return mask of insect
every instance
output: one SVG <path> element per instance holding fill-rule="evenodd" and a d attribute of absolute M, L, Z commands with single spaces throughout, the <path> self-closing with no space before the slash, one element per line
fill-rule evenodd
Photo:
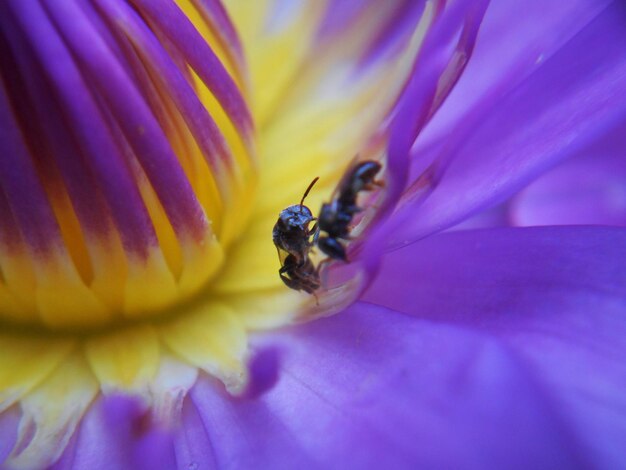
<path fill-rule="evenodd" d="M 372 191 L 376 186 L 380 186 L 384 184 L 374 179 L 381 169 L 381 164 L 374 161 L 364 161 L 356 164 L 347 171 L 335 190 L 335 196 L 331 202 L 323 204 L 320 211 L 316 228 L 320 233 L 325 231 L 326 235 L 316 234 L 317 245 L 330 259 L 338 259 L 348 262 L 346 252 L 341 240 L 350 240 L 350 224 L 355 214 L 363 210 L 357 204 L 357 197 L 361 191 Z"/>
<path fill-rule="evenodd" d="M 298 263 L 302 262 L 308 255 L 308 253 L 313 244 L 310 239 L 315 232 L 317 228 L 309 229 L 309 224 L 316 220 L 309 208 L 303 204 L 305 199 L 316 182 L 320 178 L 315 178 L 306 190 L 299 204 L 290 206 L 280 212 L 278 220 L 274 226 L 272 234 L 274 243 L 278 250 L 293 255 Z"/>
<path fill-rule="evenodd" d="M 319 178 L 315 178 L 307 188 L 299 204 L 290 206 L 280 212 L 278 220 L 274 226 L 272 234 L 274 245 L 276 246 L 281 263 L 279 274 L 284 283 L 289 287 L 296 290 L 303 290 L 308 293 L 312 293 L 321 286 L 318 273 L 309 257 L 309 253 L 314 243 L 311 239 L 317 232 L 317 224 L 310 228 L 310 224 L 317 220 L 308 207 L 303 205 L 305 199 Z"/>
<path fill-rule="evenodd" d="M 320 268 L 323 263 L 333 259 L 347 260 L 345 248 L 341 240 L 350 240 L 350 225 L 355 214 L 363 210 L 357 204 L 357 198 L 361 191 L 370 191 L 384 184 L 374 179 L 383 167 L 376 161 L 364 161 L 356 164 L 349 169 L 336 188 L 331 202 L 323 204 L 318 218 L 314 217 L 312 211 L 303 203 L 318 179 L 317 177 L 309 184 L 299 204 L 290 206 L 280 212 L 279 217 L 273 228 L 272 236 L 281 262 L 279 273 L 281 279 L 289 288 L 315 295 L 315 291 L 320 287 Z M 328 257 L 316 267 L 308 254 L 316 244 Z M 311 227 L 312 222 L 317 222 Z"/>

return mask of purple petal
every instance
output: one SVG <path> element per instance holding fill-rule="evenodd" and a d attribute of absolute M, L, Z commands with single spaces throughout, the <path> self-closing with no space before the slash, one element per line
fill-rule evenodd
<path fill-rule="evenodd" d="M 458 56 L 470 57 L 477 32 L 488 1 L 459 1 L 441 16 L 425 40 L 423 51 L 418 55 L 411 77 L 398 101 L 390 126 L 387 163 L 387 186 L 385 192 L 385 199 L 378 209 L 375 222 L 383 221 L 388 217 L 400 198 L 407 182 L 410 149 L 416 137 L 444 99 L 463 70 L 465 63 L 458 63 Z M 388 232 L 386 227 L 382 226 L 372 234 L 362 249 L 367 271 L 374 272 L 382 251 L 380 247 L 387 243 Z"/>
<path fill-rule="evenodd" d="M 60 459 L 52 468 L 56 470 L 87 469 L 102 470 L 111 468 L 122 469 L 175 469 L 175 457 L 173 453 L 173 443 L 171 435 L 153 426 L 150 422 L 145 410 L 138 401 L 125 397 L 117 396 L 105 398 L 96 403 L 84 418 L 79 430 Z"/>
<path fill-rule="evenodd" d="M 552 227 L 525 229 L 508 228 L 449 233 L 429 238 L 387 256 L 379 277 L 365 297 L 369 301 L 415 315 L 424 320 L 455 324 L 500 338 L 516 351 L 526 366 L 555 402 L 554 409 L 562 415 L 599 467 L 614 468 L 624 462 L 624 450 L 622 444 L 626 439 L 626 396 L 623 392 L 626 381 L 626 364 L 623 360 L 626 344 L 626 230 L 606 227 Z"/>
<path fill-rule="evenodd" d="M 472 109 L 497 92 L 501 94 L 509 91 L 522 80 L 539 67 L 541 63 L 558 51 L 570 38 L 595 18 L 611 0 L 572 0 L 565 2 L 558 0 L 498 0 L 490 3 L 481 26 L 475 49 L 463 75 L 445 103 L 417 141 L 417 147 L 422 150 L 434 141 L 446 139 L 450 129 L 455 127 Z"/>
<path fill-rule="evenodd" d="M 412 203 L 408 200 L 403 214 L 396 218 L 402 222 L 394 234 L 393 244 L 397 246 L 451 226 L 477 211 L 501 201 L 520 188 L 536 175 L 612 128 L 626 114 L 626 56 L 622 53 L 626 45 L 626 22 L 620 2 L 613 2 L 609 7 L 502 100 L 487 104 L 449 135 L 447 144 L 431 168 L 409 193 L 428 187 L 426 200 L 421 196 Z"/>
<path fill-rule="evenodd" d="M 208 431 L 197 409 L 191 400 L 187 399 L 184 404 L 182 415 L 182 425 L 179 431 L 175 436 L 175 448 L 177 464 L 176 468 L 180 470 L 211 469 L 220 468 L 216 460 L 216 454 L 213 446 L 214 444 L 207 433 Z M 214 381 L 211 386 L 219 386 Z"/>
<path fill-rule="evenodd" d="M 599 225 L 626 225 L 626 126 L 622 125 L 612 135 L 589 148 L 584 149 L 579 156 L 567 161 L 534 182 L 513 199 L 510 205 L 510 216 L 513 224 L 525 226 L 540 225 L 594 224 Z"/>
<path fill-rule="evenodd" d="M 4 249 L 15 250 L 20 244 L 22 239 L 13 215 L 3 192 L 0 192 L 0 218 L 4 223 L 0 224 L 0 244 Z"/>
<path fill-rule="evenodd" d="M 158 426 L 147 408 L 139 400 L 123 396 L 103 397 L 89 410 L 69 445 L 53 468 L 57 470 L 118 468 L 123 469 L 176 469 L 176 459 L 185 461 L 187 466 L 178 467 L 187 470 L 191 468 L 213 468 L 213 460 L 210 442 L 206 438 L 204 427 L 189 399 L 183 405 L 182 414 L 183 426 L 179 428 L 180 422 L 173 423 L 173 428 L 168 431 Z M 229 401 L 245 403 L 260 396 L 272 388 L 278 380 L 279 350 L 274 346 L 261 342 L 255 345 L 256 351 L 248 366 L 249 383 L 247 389 L 238 397 L 227 395 Z M 4 437 L 9 446 L 8 453 L 15 439 L 18 415 L 8 412 L 0 416 L 0 437 Z M 205 377 L 212 388 L 223 389 L 219 381 Z M 0 445 L 0 456 L 4 450 Z"/>
<path fill-rule="evenodd" d="M 256 401 L 234 401 L 208 380 L 201 380 L 191 391 L 191 403 L 182 428 L 189 422 L 198 429 L 189 442 L 181 438 L 177 448 L 178 466 L 182 469 L 204 457 L 189 450 L 210 452 L 216 467 L 251 468 L 292 468 L 299 465 L 309 468 L 415 468 L 426 467 L 465 468 L 471 466 L 486 468 L 538 466 L 563 468 L 581 465 L 577 446 L 541 391 L 507 350 L 482 335 L 417 319 L 367 304 L 358 304 L 340 315 L 317 321 L 287 333 L 283 340 L 293 339 L 292 349 L 286 354 L 283 374 L 275 388 Z"/>
<path fill-rule="evenodd" d="M 470 56 L 481 19 L 488 2 L 484 0 L 478 2 L 461 1 L 456 3 L 438 21 L 426 39 L 415 65 L 415 69 L 399 101 L 391 127 L 389 150 L 390 156 L 399 155 L 407 157 L 411 146 L 427 120 L 438 106 L 438 102 L 446 96 L 439 96 L 441 87 L 448 88 L 452 84 L 442 83 L 441 79 L 444 72 L 448 72 L 448 67 L 454 60 L 455 54 L 459 49 Z"/>
<path fill-rule="evenodd" d="M 18 426 L 21 415 L 16 406 L 14 406 L 0 414 L 0 463 L 5 461 L 16 443 Z"/>

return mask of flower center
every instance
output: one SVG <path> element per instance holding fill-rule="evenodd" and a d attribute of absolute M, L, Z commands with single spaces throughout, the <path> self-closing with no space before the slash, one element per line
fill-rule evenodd
<path fill-rule="evenodd" d="M 0 127 L 9 149 L 0 163 L 0 322 L 57 329 L 92 328 L 150 317 L 204 290 L 224 263 L 226 250 L 246 226 L 254 197 L 257 177 L 252 119 L 241 90 L 244 76 L 239 59 L 227 48 L 209 8 L 196 10 L 198 30 L 174 4 L 162 11 L 151 2 L 137 2 L 134 9 L 121 2 L 96 2 L 96 7 L 82 8 L 69 3 L 46 8 L 32 2 L 17 2 L 5 8 L 0 50 L 7 61 L 0 88 Z"/>
<path fill-rule="evenodd" d="M 391 36 L 386 25 L 399 13 L 396 8 L 366 9 L 355 15 L 348 31 L 333 31 L 327 43 L 316 31 L 325 25 L 324 2 L 306 2 L 287 22 L 268 27 L 256 12 L 264 7 L 236 1 L 229 5 L 235 25 L 219 3 L 192 0 L 112 2 L 97 0 L 90 2 L 0 2 L 0 138 L 4 149 L 0 167 L 0 324 L 57 331 L 98 331 L 201 307 L 206 314 L 225 304 L 249 330 L 283 325 L 306 298 L 286 288 L 278 274 L 281 264 L 271 240 L 272 227 L 280 210 L 297 202 L 311 177 L 321 177 L 307 202 L 316 215 L 356 154 L 362 159 L 384 162 L 388 123 L 424 37 L 444 3 L 434 0 L 412 12 L 410 26 Z M 291 270 L 297 284 L 311 273 Z M 340 47 L 331 47 L 335 36 L 344 38 Z M 262 129 L 262 139 L 257 139 L 254 122 Z M 247 63 L 238 34 L 246 45 Z"/>

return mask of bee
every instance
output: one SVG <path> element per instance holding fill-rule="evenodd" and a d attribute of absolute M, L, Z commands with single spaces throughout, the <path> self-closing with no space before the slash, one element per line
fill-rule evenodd
<path fill-rule="evenodd" d="M 357 197 L 363 191 L 370 191 L 384 184 L 374 179 L 383 167 L 376 161 L 363 161 L 352 166 L 343 177 L 334 192 L 332 202 L 323 204 L 317 219 L 308 207 L 304 205 L 304 201 L 319 178 L 315 178 L 308 186 L 299 204 L 292 205 L 281 211 L 272 233 L 273 242 L 277 249 L 281 264 L 279 275 L 284 284 L 292 289 L 315 295 L 315 291 L 320 288 L 320 267 L 329 260 L 338 259 L 348 262 L 345 249 L 341 241 L 350 239 L 350 225 L 355 215 L 363 209 L 357 205 Z M 310 253 L 315 245 L 328 257 L 316 267 L 310 257 Z"/>
<path fill-rule="evenodd" d="M 357 205 L 357 197 L 361 191 L 370 191 L 378 187 L 384 186 L 382 182 L 375 180 L 376 176 L 382 168 L 380 163 L 373 161 L 364 161 L 356 164 L 348 170 L 336 188 L 334 197 L 330 203 L 324 203 L 321 208 L 316 227 L 317 232 L 315 236 L 317 245 L 322 252 L 332 259 L 337 259 L 348 262 L 345 247 L 340 240 L 350 240 L 350 225 L 354 216 L 363 209 Z M 324 231 L 326 235 L 319 234 Z"/>
<path fill-rule="evenodd" d="M 317 224 L 310 228 L 310 224 L 317 220 L 308 207 L 304 205 L 304 201 L 312 188 L 319 178 L 315 178 L 307 188 L 299 204 L 290 206 L 280 212 L 279 217 L 273 228 L 272 234 L 273 242 L 277 249 L 281 265 L 279 272 L 282 281 L 289 287 L 296 290 L 303 290 L 308 293 L 312 293 L 321 286 L 318 273 L 309 257 L 309 253 L 314 244 L 313 239 L 317 233 Z"/>

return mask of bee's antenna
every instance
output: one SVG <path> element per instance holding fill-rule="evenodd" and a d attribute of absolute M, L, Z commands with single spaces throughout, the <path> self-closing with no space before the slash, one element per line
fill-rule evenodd
<path fill-rule="evenodd" d="M 301 200 L 300 205 L 300 210 L 302 209 L 304 200 L 307 196 L 312 188 L 319 179 L 319 177 L 315 177 L 306 190 Z"/>

